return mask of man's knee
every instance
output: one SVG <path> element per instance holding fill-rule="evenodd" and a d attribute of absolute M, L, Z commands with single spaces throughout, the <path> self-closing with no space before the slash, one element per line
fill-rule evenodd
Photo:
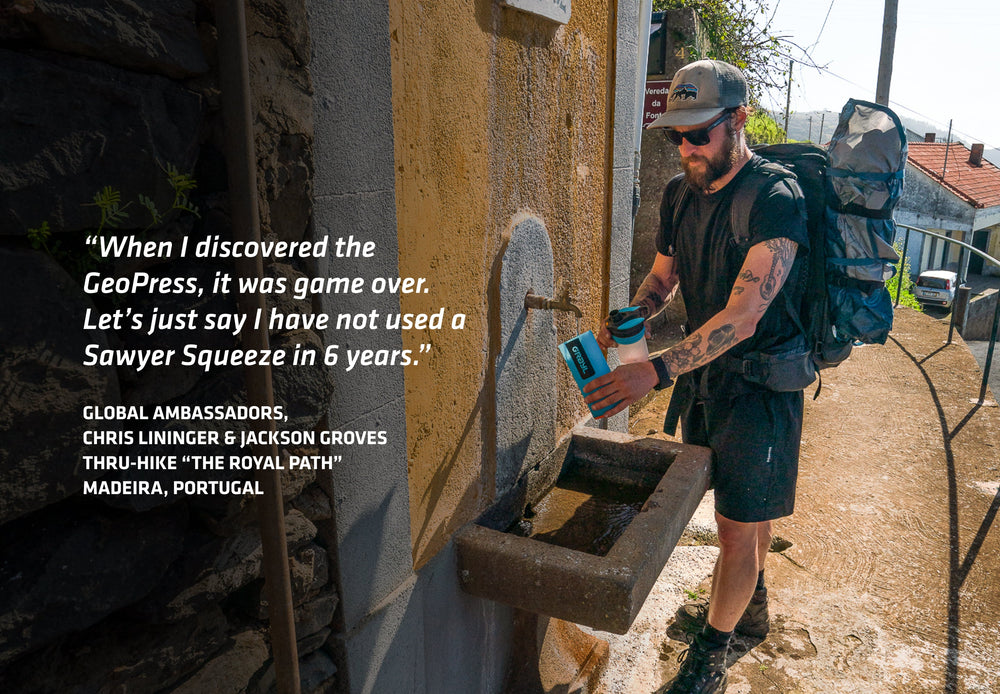
<path fill-rule="evenodd" d="M 731 520 L 716 512 L 716 517 L 720 547 L 725 552 L 751 552 L 756 553 L 758 545 L 758 532 L 760 523 L 745 523 Z"/>

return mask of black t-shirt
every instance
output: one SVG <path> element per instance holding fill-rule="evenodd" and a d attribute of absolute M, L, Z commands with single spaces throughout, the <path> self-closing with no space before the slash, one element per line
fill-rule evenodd
<path fill-rule="evenodd" d="M 708 195 L 691 187 L 679 216 L 677 230 L 673 224 L 673 202 L 683 175 L 677 176 L 666 185 L 660 208 L 660 228 L 657 237 L 657 250 L 664 255 L 673 256 L 691 329 L 695 330 L 724 308 L 750 247 L 766 240 L 785 237 L 799 244 L 797 256 L 787 280 L 758 323 L 754 335 L 733 347 L 727 354 L 735 356 L 780 345 L 801 334 L 789 315 L 784 294 L 789 294 L 794 306 L 799 306 L 804 288 L 805 256 L 808 250 L 805 204 L 801 190 L 794 180 L 771 176 L 771 183 L 761 190 L 752 206 L 749 225 L 749 242 L 742 246 L 737 243 L 731 225 L 730 203 L 739 182 L 765 160 L 755 155 L 722 190 Z"/>

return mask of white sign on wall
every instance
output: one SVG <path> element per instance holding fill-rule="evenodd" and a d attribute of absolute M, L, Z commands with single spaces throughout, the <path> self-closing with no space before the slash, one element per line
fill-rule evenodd
<path fill-rule="evenodd" d="M 571 0 L 501 0 L 502 5 L 510 6 L 530 13 L 542 16 L 560 23 L 565 24 L 569 22 L 571 11 Z"/>

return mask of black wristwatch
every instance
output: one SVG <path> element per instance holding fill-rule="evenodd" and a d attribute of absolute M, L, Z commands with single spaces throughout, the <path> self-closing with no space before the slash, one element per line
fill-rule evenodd
<path fill-rule="evenodd" d="M 671 387 L 674 383 L 674 379 L 670 376 L 668 367 L 662 356 L 655 357 L 650 360 L 654 367 L 658 378 L 658 382 L 654 387 L 655 390 L 660 390 Z"/>

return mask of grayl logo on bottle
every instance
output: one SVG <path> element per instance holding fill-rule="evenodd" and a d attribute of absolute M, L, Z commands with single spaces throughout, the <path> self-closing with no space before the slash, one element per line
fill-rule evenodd
<path fill-rule="evenodd" d="M 579 339 L 573 339 L 566 345 L 569 351 L 580 375 L 581 379 L 587 379 L 592 377 L 595 373 L 594 368 L 585 352 L 582 344 Z"/>

